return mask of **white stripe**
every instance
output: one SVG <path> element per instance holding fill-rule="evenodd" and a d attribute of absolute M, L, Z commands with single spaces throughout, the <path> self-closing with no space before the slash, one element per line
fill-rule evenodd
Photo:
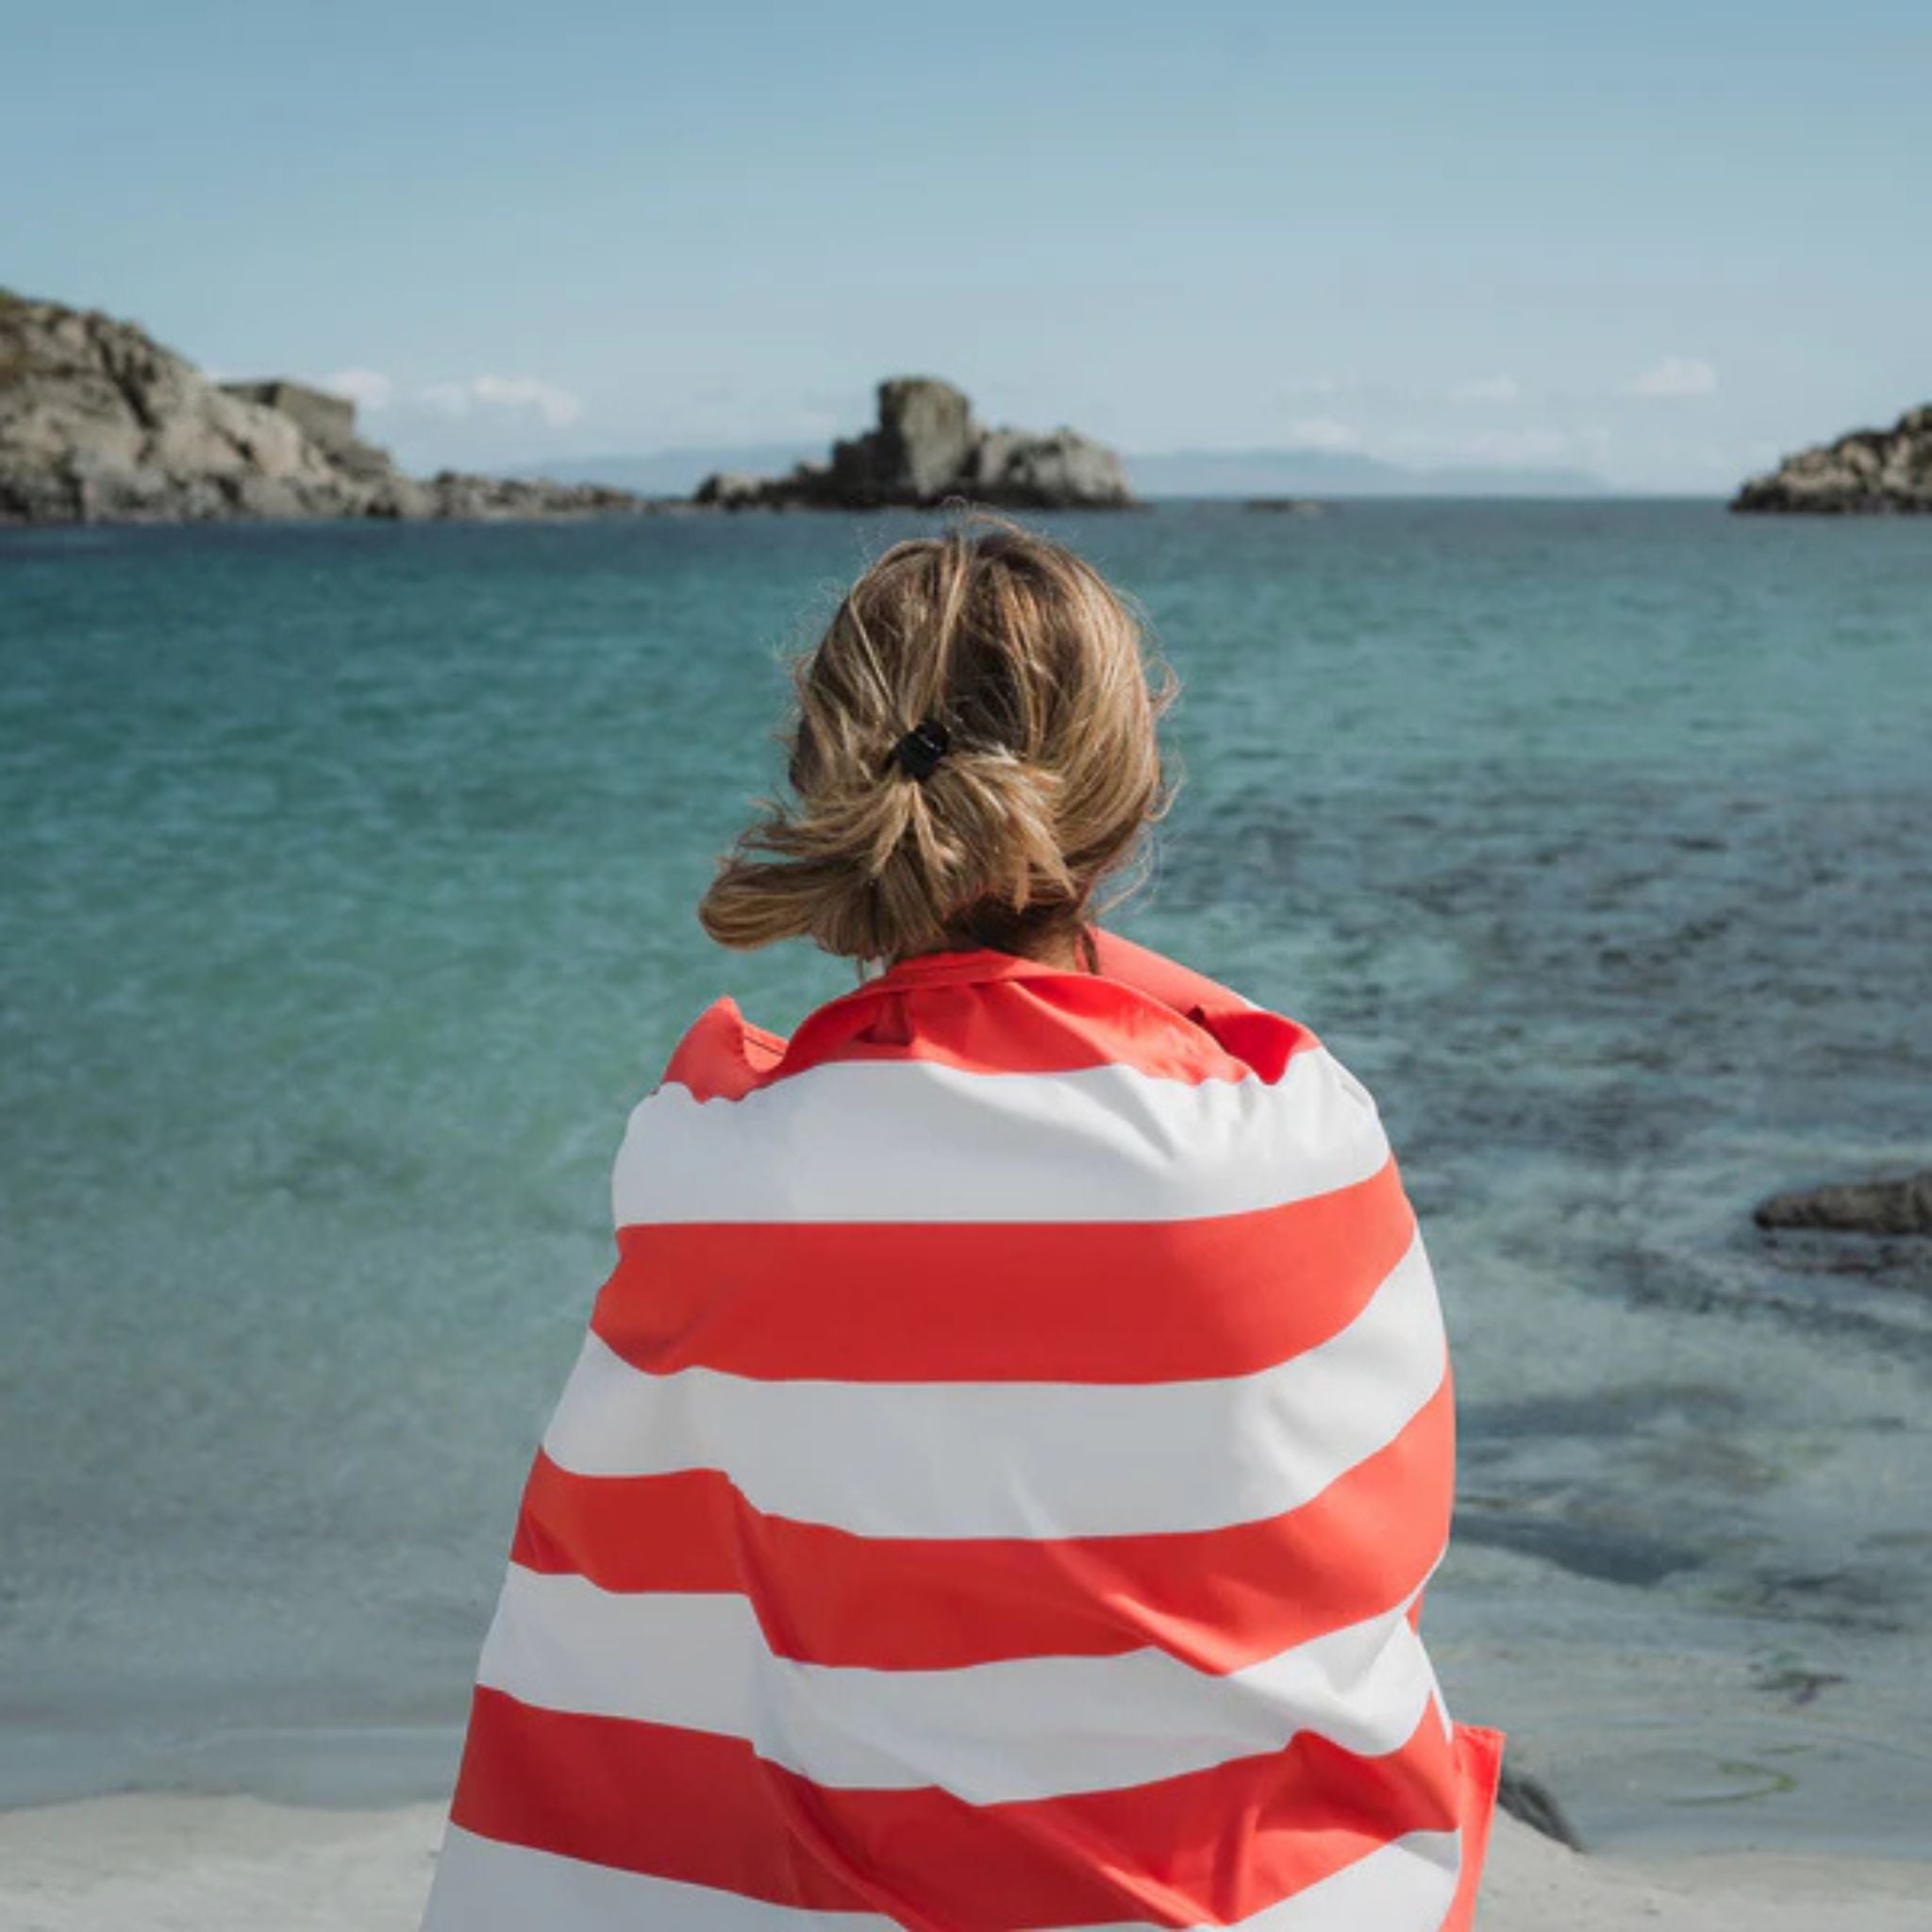
<path fill-rule="evenodd" d="M 422 1932 L 881 1932 L 894 1923 L 882 1915 L 811 1910 L 776 1905 L 721 1890 L 596 1865 L 477 1836 L 452 1824 L 447 1829 Z M 1238 1923 L 1240 1932 L 1436 1932 L 1454 1899 L 1459 1869 L 1458 1833 L 1413 1833 L 1377 1849 L 1308 1888 Z M 1130 1932 L 1124 1922 L 1083 1928 L 1081 1932 Z M 1204 1924 L 1193 1932 L 1224 1932 L 1219 1924 Z"/>
<path fill-rule="evenodd" d="M 1420 1234 L 1365 1307 L 1342 1331 L 1285 1363 L 1252 1375 L 1152 1384 L 958 1383 L 921 1385 L 752 1379 L 700 1367 L 652 1376 L 629 1365 L 591 1334 L 546 1434 L 544 1450 L 561 1468 L 587 1475 L 645 1475 L 706 1468 L 724 1472 L 758 1510 L 873 1537 L 1040 1539 L 1210 1529 L 1272 1517 L 1305 1504 L 1392 1439 L 1436 1391 L 1446 1370 L 1446 1344 L 1433 1279 Z"/>
<path fill-rule="evenodd" d="M 1247 1932 L 1436 1932 L 1454 1901 L 1460 1870 L 1460 1833 L 1451 1832 L 1416 1832 L 1398 1839 L 1274 1906 L 1237 1923 Z"/>
<path fill-rule="evenodd" d="M 477 1681 L 536 1707 L 668 1724 L 746 1740 L 764 1758 L 827 1789 L 942 1789 L 971 1804 L 997 1804 L 1135 1786 L 1285 1749 L 1297 1734 L 1314 1733 L 1360 1757 L 1383 1756 L 1407 1741 L 1435 1698 L 1435 1677 L 1404 1605 L 1377 1618 L 1327 1633 L 1229 1674 L 1205 1674 L 1155 1648 L 1105 1657 L 1041 1656 L 930 1672 L 813 1665 L 773 1656 L 749 1601 L 738 1593 L 610 1593 L 574 1574 L 541 1574 L 511 1566 L 483 1654 Z"/>
<path fill-rule="evenodd" d="M 1160 1221 L 1241 1213 L 1323 1193 L 1372 1177 L 1389 1156 L 1374 1101 L 1322 1048 L 1295 1054 L 1278 1081 L 1208 1079 L 1194 1085 L 1114 1064 L 1050 1074 L 970 1073 L 929 1060 L 836 1062 L 807 1071 L 733 1101 L 698 1102 L 682 1085 L 665 1084 L 635 1108 L 613 1174 L 613 1210 L 617 1225 L 668 1223 Z"/>
<path fill-rule="evenodd" d="M 422 1932 L 881 1932 L 892 1923 L 880 1915 L 810 1910 L 780 1906 L 714 1889 L 598 1865 L 482 1837 L 451 1824 L 446 1828 Z"/>

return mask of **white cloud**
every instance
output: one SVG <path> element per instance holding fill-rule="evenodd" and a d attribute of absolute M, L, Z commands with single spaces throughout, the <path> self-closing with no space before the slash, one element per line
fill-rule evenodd
<path fill-rule="evenodd" d="M 1711 362 L 1698 358 L 1667 355 L 1654 366 L 1636 376 L 1625 386 L 1629 394 L 1649 398 L 1699 396 L 1711 393 L 1717 387 L 1717 374 Z"/>
<path fill-rule="evenodd" d="M 1332 376 L 1317 375 L 1291 379 L 1286 384 L 1281 392 L 1285 396 L 1297 397 L 1328 397 L 1339 393 L 1341 385 Z"/>
<path fill-rule="evenodd" d="M 484 374 L 474 378 L 470 386 L 477 401 L 485 405 L 517 408 L 533 408 L 551 427 L 563 427 L 577 420 L 582 414 L 582 403 L 574 393 L 558 386 L 532 378 L 514 378 Z"/>
<path fill-rule="evenodd" d="M 413 400 L 427 408 L 453 418 L 465 418 L 480 408 L 536 412 L 550 427 L 564 427 L 577 421 L 583 413 L 583 404 L 574 393 L 558 386 L 536 379 L 482 374 L 464 381 L 445 380 L 424 385 L 415 391 Z"/>
<path fill-rule="evenodd" d="M 1454 385 L 1449 392 L 1452 400 L 1479 403 L 1505 403 L 1516 401 L 1520 395 L 1519 386 L 1514 378 L 1507 374 L 1469 379 Z"/>
<path fill-rule="evenodd" d="M 316 387 L 325 391 L 350 400 L 362 409 L 371 412 L 381 410 L 390 405 L 394 395 L 394 385 L 389 376 L 377 371 L 360 368 L 348 368 L 317 378 Z"/>
<path fill-rule="evenodd" d="M 1354 426 L 1331 418 L 1303 418 L 1290 423 L 1287 426 L 1291 442 L 1297 447 L 1333 451 L 1352 451 L 1361 448 L 1362 437 Z"/>

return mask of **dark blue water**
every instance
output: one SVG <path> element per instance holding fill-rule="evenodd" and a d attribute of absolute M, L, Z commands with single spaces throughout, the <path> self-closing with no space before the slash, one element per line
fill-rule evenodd
<path fill-rule="evenodd" d="M 523 1471 L 609 1258 L 607 1175 L 627 1111 L 692 1013 L 724 989 L 780 1027 L 851 980 L 834 961 L 714 953 L 689 911 L 753 795 L 773 781 L 781 668 L 865 558 L 924 519 L 794 517 L 535 527 L 88 532 L 0 536 L 1 1319 L 0 1800 L 155 1783 L 362 1798 L 436 1790 L 445 1777 Z M 1308 520 L 1209 506 L 1049 521 L 1139 597 L 1187 687 L 1174 736 L 1189 776 L 1150 890 L 1121 924 L 1311 1024 L 1376 1091 L 1429 1231 L 1457 1345 L 1463 1431 L 1458 1540 L 1428 1605 L 1439 1666 L 1458 1713 L 1501 1724 L 1599 1839 L 1917 1842 L 1932 1811 L 1931 1243 L 1768 1240 L 1748 1210 L 1776 1187 L 1932 1159 L 1932 525 L 1737 521 L 1706 504 L 1352 505 Z"/>

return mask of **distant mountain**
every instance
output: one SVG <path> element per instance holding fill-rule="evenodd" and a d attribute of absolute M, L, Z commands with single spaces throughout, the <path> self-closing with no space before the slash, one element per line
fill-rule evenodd
<path fill-rule="evenodd" d="M 1470 465 L 1414 469 L 1355 453 L 1308 448 L 1257 448 L 1243 450 L 1187 450 L 1127 455 L 1125 459 L 1134 487 L 1145 497 L 1370 496 L 1447 495 L 1452 496 L 1585 496 L 1607 493 L 1610 486 L 1595 475 L 1576 469 Z"/>
<path fill-rule="evenodd" d="M 1307 448 L 1186 450 L 1124 455 L 1129 481 L 1142 497 L 1377 496 L 1591 496 L 1608 493 L 1611 486 L 1587 471 L 1564 468 L 1459 466 L 1413 469 L 1353 453 Z M 799 443 L 678 447 L 650 454 L 558 459 L 515 467 L 515 475 L 570 483 L 593 482 L 649 495 L 688 495 L 706 475 L 721 471 L 772 476 L 823 454 L 817 446 Z"/>

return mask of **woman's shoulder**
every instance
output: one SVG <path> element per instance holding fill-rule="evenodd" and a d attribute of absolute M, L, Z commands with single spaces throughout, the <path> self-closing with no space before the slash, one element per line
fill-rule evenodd
<path fill-rule="evenodd" d="M 752 1026 L 729 998 L 708 1007 L 679 1043 L 661 1084 L 634 1109 L 612 1179 L 618 1225 L 662 1223 L 1049 1222 L 1084 1224 L 1183 1221 L 1262 1210 L 1374 1180 L 1391 1158 L 1374 1107 L 1306 1028 L 1156 955 L 1106 946 L 1098 974 L 965 952 L 909 960 L 811 1013 L 789 1040 Z"/>
<path fill-rule="evenodd" d="M 835 1065 L 898 1061 L 944 1065 L 966 1074 L 1072 1074 L 1107 1065 L 1191 1084 L 1205 1080 L 1278 1082 L 1296 1057 L 1323 1052 L 1314 1031 L 1170 958 L 1111 933 L 1098 932 L 1091 973 L 974 948 L 906 960 L 811 1012 L 789 1039 L 751 1023 L 728 994 L 712 1002 L 691 1024 L 670 1057 L 661 1080 L 696 1100 L 737 1100 Z"/>
<path fill-rule="evenodd" d="M 720 995 L 697 1016 L 675 1046 L 658 1084 L 680 1087 L 697 1100 L 738 1100 L 766 1082 L 783 1062 L 788 1043 L 784 1037 L 749 1023 L 731 995 Z"/>

